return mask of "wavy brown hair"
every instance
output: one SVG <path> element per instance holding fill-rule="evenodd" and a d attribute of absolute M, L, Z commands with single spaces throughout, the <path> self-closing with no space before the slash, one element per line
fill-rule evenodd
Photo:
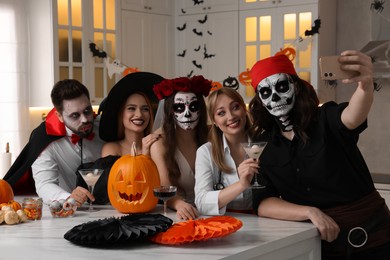
<path fill-rule="evenodd" d="M 208 138 L 211 143 L 212 147 L 212 154 L 214 163 L 216 164 L 220 171 L 224 172 L 229 173 L 233 171 L 225 162 L 223 146 L 223 138 L 222 140 L 223 132 L 219 128 L 215 126 L 214 121 L 214 112 L 217 108 L 215 107 L 217 98 L 221 95 L 225 95 L 237 102 L 246 112 L 246 105 L 241 95 L 235 90 L 231 88 L 224 87 L 214 91 L 208 96 L 207 101 L 208 114 L 209 118 L 212 123 L 209 133 L 209 137 Z M 248 113 L 246 113 L 246 122 L 245 126 L 246 134 L 252 139 L 251 120 Z"/>
<path fill-rule="evenodd" d="M 177 146 L 176 133 L 176 123 L 174 119 L 174 112 L 173 107 L 175 94 L 165 98 L 164 109 L 164 119 L 163 123 L 162 128 L 164 135 L 163 143 L 166 150 L 164 156 L 166 163 L 167 169 L 169 169 L 169 179 L 173 185 L 177 185 L 177 181 L 181 175 L 177 163 L 175 159 L 175 154 Z M 199 113 L 200 111 L 199 121 L 196 127 L 196 139 L 197 147 L 199 147 L 207 141 L 208 128 L 207 123 L 207 115 L 206 106 L 204 98 L 201 94 L 196 94 L 197 98 L 199 102 Z"/>
<path fill-rule="evenodd" d="M 288 75 L 293 79 L 295 87 L 295 103 L 293 108 L 290 113 L 293 123 L 293 128 L 298 137 L 307 142 L 309 138 L 307 134 L 307 130 L 311 122 L 315 121 L 317 118 L 317 109 L 319 104 L 319 100 L 312 85 L 305 81 L 294 75 Z M 270 114 L 266 108 L 263 105 L 257 92 L 255 96 L 251 101 L 249 105 L 249 109 L 253 122 L 252 129 L 256 137 L 259 135 L 265 130 L 270 132 L 274 126 L 277 126 L 274 116 Z"/>

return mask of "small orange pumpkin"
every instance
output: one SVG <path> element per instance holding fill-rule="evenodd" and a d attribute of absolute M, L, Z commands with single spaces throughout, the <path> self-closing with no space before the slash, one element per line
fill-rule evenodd
<path fill-rule="evenodd" d="M 153 188 L 161 185 L 157 167 L 153 161 L 149 156 L 141 155 L 131 156 L 133 155 L 124 155 L 115 162 L 112 167 L 109 174 L 107 188 L 108 196 L 112 206 L 122 213 L 142 213 L 151 211 L 156 207 L 158 200 L 153 193 Z"/>
<path fill-rule="evenodd" d="M 221 83 L 217 82 L 212 82 L 212 88 L 210 90 L 210 94 L 213 90 L 214 91 L 223 87 Z"/>
<path fill-rule="evenodd" d="M 4 180 L 0 179 L 0 203 L 7 203 L 10 201 L 14 199 L 14 194 L 12 188 L 8 182 Z"/>
<path fill-rule="evenodd" d="M 1 203 L 0 205 L 0 209 L 4 206 L 9 206 L 15 211 L 19 210 L 20 208 L 21 210 L 21 204 L 19 202 L 12 200 L 11 200 L 7 203 Z"/>

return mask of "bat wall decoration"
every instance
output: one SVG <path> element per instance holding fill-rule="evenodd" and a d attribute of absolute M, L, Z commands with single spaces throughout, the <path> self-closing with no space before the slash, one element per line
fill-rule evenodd
<path fill-rule="evenodd" d="M 199 33 L 195 27 L 193 30 L 193 31 L 196 35 L 201 36 L 203 36 L 203 33 L 200 31 Z"/>
<path fill-rule="evenodd" d="M 197 52 L 201 49 L 201 48 L 200 44 L 198 47 L 193 50 Z"/>
<path fill-rule="evenodd" d="M 199 69 L 202 69 L 202 65 L 197 63 L 196 60 L 193 60 L 192 62 L 195 67 Z"/>
<path fill-rule="evenodd" d="M 203 55 L 204 53 L 204 59 L 206 59 L 210 58 L 215 57 L 215 54 L 209 54 L 208 55 L 206 46 L 205 44 L 203 49 L 204 49 Z"/>
<path fill-rule="evenodd" d="M 187 50 L 183 50 L 182 53 L 177 54 L 177 56 L 181 57 L 185 57 L 186 51 Z"/>
<path fill-rule="evenodd" d="M 319 31 L 321 25 L 321 21 L 320 19 L 316 19 L 314 22 L 314 26 L 312 26 L 311 30 L 306 30 L 305 32 L 305 36 L 311 36 L 320 32 Z"/>
<path fill-rule="evenodd" d="M 199 20 L 197 21 L 201 24 L 204 24 L 207 20 L 208 17 L 207 14 L 205 15 L 203 20 Z"/>
<path fill-rule="evenodd" d="M 104 51 L 102 51 L 97 48 L 96 49 L 96 44 L 94 43 L 90 43 L 89 46 L 90 50 L 92 53 L 93 57 L 105 58 L 107 57 L 107 53 Z"/>
<path fill-rule="evenodd" d="M 204 0 L 193 0 L 194 6 L 197 5 L 203 4 L 204 2 Z"/>
<path fill-rule="evenodd" d="M 177 28 L 177 30 L 182 31 L 186 29 L 186 23 L 184 23 L 180 28 L 179 26 L 175 28 Z"/>

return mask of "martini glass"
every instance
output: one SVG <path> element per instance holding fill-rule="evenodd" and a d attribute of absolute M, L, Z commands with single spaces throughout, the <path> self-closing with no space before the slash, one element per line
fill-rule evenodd
<path fill-rule="evenodd" d="M 258 160 L 264 149 L 267 144 L 267 142 L 248 142 L 246 143 L 241 143 L 241 144 L 247 155 L 250 158 Z M 265 188 L 265 186 L 260 184 L 257 179 L 257 172 L 254 176 L 254 182 L 251 187 L 251 188 L 256 189 Z"/>
<path fill-rule="evenodd" d="M 78 170 L 80 174 L 81 175 L 88 186 L 88 189 L 91 194 L 93 194 L 94 187 L 100 177 L 104 171 L 103 169 L 82 169 Z M 92 202 L 90 199 L 89 208 L 85 211 L 93 212 L 98 210 L 92 207 Z"/>
<path fill-rule="evenodd" d="M 163 201 L 164 205 L 164 216 L 168 215 L 167 214 L 167 201 L 175 196 L 176 196 L 177 188 L 176 186 L 158 186 L 160 187 L 155 187 L 153 190 L 154 196 Z"/>

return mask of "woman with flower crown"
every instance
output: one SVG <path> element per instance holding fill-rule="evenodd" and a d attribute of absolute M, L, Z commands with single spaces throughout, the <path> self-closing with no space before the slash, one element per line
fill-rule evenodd
<path fill-rule="evenodd" d="M 168 206 L 176 211 L 176 215 L 178 219 L 195 219 L 198 215 L 194 202 L 194 191 L 195 179 L 194 175 L 196 150 L 207 140 L 208 129 L 207 124 L 207 114 L 204 98 L 208 95 L 211 88 L 211 81 L 207 80 L 202 76 L 195 76 L 191 78 L 182 77 L 173 79 L 167 79 L 154 86 L 153 90 L 160 102 L 155 121 L 155 133 L 161 134 L 162 138 L 160 138 L 150 147 L 151 157 L 156 164 L 159 171 L 161 184 L 165 186 L 172 185 L 177 186 L 178 190 L 176 197 L 168 201 Z M 162 124 L 161 128 L 158 124 Z"/>

